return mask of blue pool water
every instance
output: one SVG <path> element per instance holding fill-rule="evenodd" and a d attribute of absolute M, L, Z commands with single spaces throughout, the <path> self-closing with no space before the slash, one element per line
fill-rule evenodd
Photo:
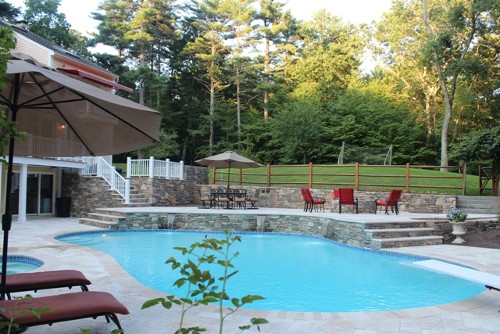
<path fill-rule="evenodd" d="M 254 309 L 314 312 L 341 312 L 387 310 L 413 308 L 453 302 L 473 296 L 485 290 L 483 286 L 453 277 L 417 268 L 411 263 L 423 259 L 418 257 L 365 250 L 343 245 L 321 238 L 290 235 L 240 233 L 242 241 L 230 250 L 240 254 L 232 262 L 240 272 L 229 280 L 228 291 L 230 297 L 241 297 L 248 294 L 257 294 L 267 298 L 248 306 Z M 172 256 L 181 261 L 181 253 L 172 248 L 179 246 L 187 247 L 193 243 L 202 240 L 207 235 L 211 238 L 224 239 L 224 234 L 200 232 L 144 231 L 82 233 L 60 236 L 59 240 L 100 250 L 113 256 L 120 265 L 136 279 L 145 285 L 169 294 L 184 296 L 184 292 L 173 286 L 173 282 L 181 276 L 172 270 L 164 261 Z"/>
<path fill-rule="evenodd" d="M 42 266 L 43 262 L 37 259 L 31 257 L 15 255 L 7 255 L 7 274 L 13 274 L 27 272 L 34 270 Z M 0 256 L 0 264 L 2 260 L 2 256 Z"/>

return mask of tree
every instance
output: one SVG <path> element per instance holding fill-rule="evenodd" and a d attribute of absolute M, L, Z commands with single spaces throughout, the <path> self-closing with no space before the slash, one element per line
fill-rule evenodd
<path fill-rule="evenodd" d="M 23 18 L 30 27 L 30 31 L 64 48 L 71 49 L 77 44 L 79 33 L 71 29 L 71 25 L 66 20 L 65 14 L 57 12 L 60 5 L 60 0 L 25 0 L 26 9 L 23 15 Z"/>
<path fill-rule="evenodd" d="M 489 163 L 495 173 L 495 178 L 493 181 L 493 194 L 498 195 L 498 179 L 500 175 L 500 126 L 497 125 L 496 127 L 474 131 L 462 137 L 460 141 L 451 146 L 451 150 L 450 157 L 467 163 L 472 162 L 487 164 Z"/>
<path fill-rule="evenodd" d="M 4 1 L 5 0 L 1 0 L 0 3 L 0 18 L 1 18 L 9 22 L 13 22 L 16 21 L 21 14 L 21 9 L 18 7 L 16 7 L 9 3 Z"/>
<path fill-rule="evenodd" d="M 269 106 L 270 93 L 272 92 L 273 84 L 277 81 L 272 79 L 276 70 L 277 61 L 276 57 L 283 44 L 283 34 L 286 30 L 286 19 L 284 11 L 285 4 L 279 1 L 273 0 L 260 0 L 260 9 L 254 17 L 262 23 L 257 27 L 257 38 L 263 39 L 264 53 L 262 61 L 263 69 L 262 81 L 257 89 L 263 92 L 263 116 L 265 120 L 270 119 Z M 273 46 L 274 51 L 270 47 Z"/>
<path fill-rule="evenodd" d="M 91 16 L 95 20 L 100 22 L 97 27 L 98 33 L 94 37 L 95 43 L 102 43 L 114 47 L 118 53 L 118 57 L 124 59 L 126 55 L 125 50 L 129 48 L 129 43 L 125 37 L 125 35 L 129 28 L 128 25 L 132 18 L 133 11 L 130 1 L 114 0 L 105 0 L 98 7 L 99 12 L 93 12 Z"/>
<path fill-rule="evenodd" d="M 422 26 L 421 19 L 421 7 L 419 2 L 398 0 L 393 2 L 390 12 L 386 13 L 381 21 L 376 24 L 376 29 L 374 34 L 375 40 L 371 49 L 384 60 L 385 65 L 382 71 L 383 81 L 394 86 L 395 90 L 400 93 L 399 99 L 405 99 L 422 124 L 425 124 L 427 131 L 427 145 L 432 147 L 435 135 L 439 130 L 439 110 L 442 103 L 440 97 L 440 88 L 436 72 L 433 67 L 425 63 L 422 51 L 426 37 L 426 33 Z"/>
<path fill-rule="evenodd" d="M 450 123 L 452 119 L 455 96 L 459 82 L 477 74 L 483 66 L 484 60 L 477 56 L 474 45 L 481 42 L 483 34 L 489 33 L 494 26 L 495 6 L 498 7 L 498 2 L 487 0 L 480 1 L 474 0 L 436 0 L 432 1 L 422 0 L 423 22 L 428 35 L 426 49 L 429 61 L 436 70 L 442 93 L 445 107 L 444 117 L 441 132 L 441 161 L 442 171 L 448 164 L 448 140 Z"/>
<path fill-rule="evenodd" d="M 324 115 L 318 106 L 311 102 L 305 102 L 299 101 L 288 104 L 282 107 L 282 111 L 276 114 L 275 118 L 272 119 L 272 135 L 273 141 L 281 148 L 282 162 L 287 163 L 300 163 L 304 164 L 309 162 L 316 161 L 323 155 L 323 140 L 325 132 L 324 125 Z"/>
<path fill-rule="evenodd" d="M 221 5 L 221 0 L 192 0 L 187 7 L 191 15 L 188 19 L 193 25 L 197 32 L 197 36 L 195 40 L 187 44 L 186 51 L 192 54 L 198 60 L 205 70 L 205 76 L 197 78 L 202 81 L 209 93 L 209 138 L 208 142 L 209 154 L 213 154 L 214 140 L 214 121 L 216 106 L 216 94 L 224 89 L 228 87 L 222 76 L 224 63 L 228 50 L 224 40 L 227 38 L 228 26 L 228 20 Z"/>
<path fill-rule="evenodd" d="M 311 99 L 322 102 L 336 99 L 358 75 L 358 70 L 360 62 L 360 54 L 359 50 L 363 48 L 360 35 L 355 26 L 343 23 L 340 18 L 333 16 L 322 9 L 321 11 L 316 12 L 312 20 L 305 23 L 302 30 L 304 49 L 293 65 L 289 69 L 292 79 L 297 85 L 293 93 L 294 98 L 305 99 Z"/>
<path fill-rule="evenodd" d="M 254 12 L 252 6 L 255 0 L 227 0 L 223 2 L 222 11 L 227 14 L 229 28 L 228 32 L 232 38 L 235 45 L 231 50 L 229 55 L 230 59 L 230 63 L 233 71 L 232 80 L 236 87 L 236 108 L 237 132 L 238 144 L 241 140 L 241 94 L 242 86 L 246 80 L 245 75 L 245 68 L 248 68 L 248 57 L 243 54 L 249 51 L 254 42 L 250 34 L 253 29 L 251 25 Z"/>
<path fill-rule="evenodd" d="M 411 163 L 428 160 L 432 153 L 425 148 L 425 131 L 416 120 L 416 115 L 411 112 L 407 104 L 396 100 L 391 86 L 379 81 L 373 80 L 367 83 L 355 85 L 347 89 L 337 101 L 333 101 L 328 109 L 329 117 L 328 128 L 330 132 L 328 143 L 333 143 L 339 148 L 344 141 L 347 145 L 371 148 L 384 147 L 388 148 L 391 144 L 394 148 L 393 161 L 398 164 Z"/>

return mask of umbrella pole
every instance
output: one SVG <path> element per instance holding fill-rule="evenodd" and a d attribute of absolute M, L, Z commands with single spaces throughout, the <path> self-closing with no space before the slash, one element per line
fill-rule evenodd
<path fill-rule="evenodd" d="M 8 247 L 9 231 L 11 228 L 12 223 L 11 204 L 12 174 L 13 169 L 14 147 L 15 137 L 11 134 L 9 140 L 9 156 L 7 174 L 7 179 L 5 201 L 5 211 L 2 217 L 3 242 L 2 263 L 0 299 L 5 301 L 6 289 L 7 265 Z M 12 108 L 12 117 L 11 121 L 14 123 L 16 122 L 17 114 L 17 108 Z"/>

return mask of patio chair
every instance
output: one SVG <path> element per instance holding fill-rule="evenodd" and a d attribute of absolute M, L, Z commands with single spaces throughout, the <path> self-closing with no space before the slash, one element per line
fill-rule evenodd
<path fill-rule="evenodd" d="M 384 206 L 385 208 L 385 214 L 388 214 L 388 208 L 391 207 L 391 212 L 396 213 L 397 216 L 399 213 L 398 203 L 402 194 L 402 190 L 398 190 L 392 189 L 394 190 L 391 190 L 387 199 L 388 200 L 376 200 L 375 203 L 376 206 L 375 211 L 375 215 L 377 212 L 377 210 L 379 206 Z"/>
<path fill-rule="evenodd" d="M 353 207 L 353 213 L 355 208 L 356 215 L 357 213 L 358 215 L 358 199 L 354 197 L 354 189 L 350 188 L 340 188 L 339 190 L 338 188 L 339 206 L 339 214 L 342 213 L 342 205 L 352 205 Z"/>
<path fill-rule="evenodd" d="M 309 189 L 307 188 L 301 188 L 301 192 L 304 199 L 304 211 L 307 211 L 312 212 L 314 208 L 314 210 L 318 211 L 318 206 L 324 213 L 324 205 L 326 202 L 326 200 L 322 198 L 313 198 L 311 193 Z"/>
<path fill-rule="evenodd" d="M 7 275 L 6 294 L 9 300 L 11 298 L 11 293 L 31 291 L 37 292 L 38 290 L 59 288 L 66 287 L 70 289 L 74 286 L 80 287 L 82 291 L 88 291 L 88 287 L 91 283 L 82 272 L 75 270 L 56 270 L 52 271 L 34 272 L 13 274 Z"/>
<path fill-rule="evenodd" d="M 232 193 L 229 189 L 223 188 L 218 188 L 215 194 L 215 203 L 216 201 L 217 208 L 222 208 L 231 209 L 232 207 Z"/>
<path fill-rule="evenodd" d="M 206 209 L 211 208 L 215 205 L 214 202 L 215 202 L 214 197 L 210 192 L 210 194 L 202 193 L 201 189 L 199 188 L 198 187 L 198 192 L 201 204 L 200 209 Z"/>
<path fill-rule="evenodd" d="M 7 321 L 11 321 L 22 328 L 55 323 L 86 318 L 96 318 L 100 316 L 104 316 L 109 324 L 110 319 L 120 330 L 122 329 L 116 313 L 125 315 L 129 314 L 128 309 L 122 304 L 111 294 L 106 292 L 90 291 L 84 292 L 77 292 L 41 297 L 7 300 L 0 300 L 0 319 Z M 51 311 L 40 313 L 40 317 L 36 316 L 29 311 L 31 309 L 36 309 L 42 307 L 47 308 Z"/>
<path fill-rule="evenodd" d="M 259 196 L 261 189 L 256 189 L 254 193 L 254 194 L 249 196 L 247 192 L 246 201 L 246 202 L 250 204 L 250 207 L 246 209 L 258 209 L 258 207 L 256 207 L 256 203 L 258 202 Z"/>
<path fill-rule="evenodd" d="M 246 209 L 247 195 L 247 190 L 245 189 L 235 189 L 234 193 L 233 202 L 234 207 L 242 208 Z"/>

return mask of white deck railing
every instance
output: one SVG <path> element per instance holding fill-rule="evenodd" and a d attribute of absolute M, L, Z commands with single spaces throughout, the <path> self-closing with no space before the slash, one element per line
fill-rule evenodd
<path fill-rule="evenodd" d="M 182 161 L 178 163 L 176 162 L 171 162 L 169 159 L 165 160 L 155 160 L 153 156 L 148 159 L 135 159 L 127 158 L 127 180 L 131 177 L 139 177 L 146 176 L 150 178 L 161 177 L 168 179 L 184 180 L 184 164 Z"/>
<path fill-rule="evenodd" d="M 135 159 L 127 158 L 127 177 L 123 178 L 109 162 L 102 157 L 83 157 L 82 159 L 86 166 L 82 171 L 82 175 L 97 176 L 102 177 L 110 185 L 112 189 L 118 192 L 125 200 L 125 204 L 130 204 L 130 177 L 136 177 L 147 176 L 151 178 L 158 177 L 163 177 L 167 179 L 173 179 L 184 180 L 184 165 L 182 161 L 178 163 L 172 162 L 168 159 L 164 161 L 162 160 L 155 160 L 153 156 L 148 159 Z"/>
<path fill-rule="evenodd" d="M 130 180 L 124 178 L 116 171 L 115 167 L 111 165 L 102 157 L 84 157 L 83 160 L 86 164 L 86 168 L 82 172 L 83 175 L 90 175 L 102 177 L 111 187 L 111 189 L 117 191 L 125 200 L 125 204 L 130 204 Z"/>
<path fill-rule="evenodd" d="M 64 156 L 79 157 L 84 156 L 89 154 L 84 145 L 79 142 L 69 141 L 39 137 L 28 134 L 22 139 L 17 139 L 15 143 L 15 151 L 16 155 L 43 157 L 59 157 Z"/>

